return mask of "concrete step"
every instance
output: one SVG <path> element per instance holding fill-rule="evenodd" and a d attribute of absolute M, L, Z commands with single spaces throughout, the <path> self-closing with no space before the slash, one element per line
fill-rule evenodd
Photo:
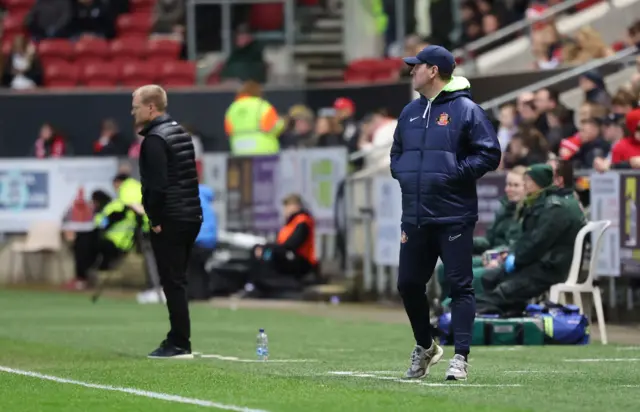
<path fill-rule="evenodd" d="M 329 54 L 325 55 L 308 55 L 298 56 L 297 61 L 305 64 L 309 67 L 332 67 L 330 68 L 344 67 L 344 60 L 342 55 L 334 54 Z"/>
<path fill-rule="evenodd" d="M 343 51 L 343 47 L 342 43 L 338 44 L 298 44 L 294 46 L 294 55 L 297 57 L 302 55 L 317 54 L 331 54 L 342 55 Z"/>
<path fill-rule="evenodd" d="M 296 35 L 296 43 L 303 44 L 323 44 L 321 43 L 329 44 L 329 43 L 333 44 L 342 43 L 342 39 L 343 37 L 342 33 L 338 32 L 313 31 L 308 33 L 303 33 Z"/>
<path fill-rule="evenodd" d="M 330 68 L 307 68 L 307 82 L 315 82 L 338 81 L 342 81 L 344 77 L 344 72 L 342 69 Z"/>

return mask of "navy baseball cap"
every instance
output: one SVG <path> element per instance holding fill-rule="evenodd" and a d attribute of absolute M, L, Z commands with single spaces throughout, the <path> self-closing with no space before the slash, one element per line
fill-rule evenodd
<path fill-rule="evenodd" d="M 422 50 L 414 57 L 408 57 L 403 59 L 405 63 L 411 66 L 422 64 L 426 64 L 438 67 L 440 72 L 445 73 L 452 73 L 455 67 L 455 59 L 451 52 L 443 47 L 435 45 L 429 45 Z"/>

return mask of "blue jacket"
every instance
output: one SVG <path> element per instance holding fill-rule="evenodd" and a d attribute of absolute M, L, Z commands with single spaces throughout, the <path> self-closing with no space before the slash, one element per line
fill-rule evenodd
<path fill-rule="evenodd" d="M 214 197 L 214 191 L 205 185 L 199 184 L 199 196 L 203 215 L 203 221 L 198 235 L 195 242 L 198 247 L 209 249 L 215 248 L 217 241 L 217 219 L 212 204 Z"/>
<path fill-rule="evenodd" d="M 407 105 L 399 117 L 391 150 L 391 173 L 401 186 L 403 210 L 402 222 L 416 225 L 427 224 L 452 224 L 478 221 L 476 181 L 488 172 L 498 169 L 501 157 L 501 149 L 494 129 L 483 110 L 470 99 L 470 84 L 465 77 L 454 77 L 432 101 L 422 96 Z"/>

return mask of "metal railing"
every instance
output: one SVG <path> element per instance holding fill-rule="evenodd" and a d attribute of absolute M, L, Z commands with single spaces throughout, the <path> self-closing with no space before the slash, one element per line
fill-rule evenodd
<path fill-rule="evenodd" d="M 189 60 L 195 61 L 197 57 L 196 18 L 196 6 L 205 5 L 219 5 L 221 8 L 221 25 L 222 51 L 225 55 L 229 55 L 232 51 L 233 35 L 231 8 L 233 5 L 244 4 L 276 3 L 284 3 L 284 43 L 290 51 L 294 44 L 295 8 L 294 0 L 188 0 L 186 6 L 187 52 Z M 291 51 L 288 56 L 291 58 Z"/>
<path fill-rule="evenodd" d="M 555 17 L 562 13 L 571 9 L 585 0 L 567 0 L 549 8 L 539 15 L 533 18 L 525 18 L 500 29 L 490 34 L 472 42 L 458 49 L 454 50 L 454 56 L 458 58 L 463 58 L 466 66 L 464 70 L 468 73 L 475 73 L 477 68 L 473 53 L 480 49 L 505 38 L 512 35 L 517 34 L 525 30 L 529 32 L 532 26 L 551 17 Z M 613 0 L 606 0 L 607 2 L 612 3 Z"/>
<path fill-rule="evenodd" d="M 529 85 L 514 91 L 480 104 L 485 111 L 492 110 L 497 117 L 497 110 L 504 104 L 516 100 L 519 95 L 524 92 L 533 91 L 553 86 L 563 81 L 579 76 L 588 71 L 599 68 L 612 63 L 620 62 L 638 52 L 636 45 L 622 50 L 611 56 L 594 60 L 588 63 L 576 67 L 551 77 Z"/>

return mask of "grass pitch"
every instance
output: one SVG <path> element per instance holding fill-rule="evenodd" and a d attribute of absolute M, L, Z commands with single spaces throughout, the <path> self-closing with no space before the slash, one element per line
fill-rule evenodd
<path fill-rule="evenodd" d="M 528 411 L 563 412 L 609 411 L 622 412 L 640 411 L 640 347 L 599 346 L 598 342 L 585 347 L 480 347 L 472 349 L 470 379 L 467 383 L 443 382 L 444 370 L 453 350 L 446 348 L 444 361 L 432 369 L 432 375 L 421 382 L 406 382 L 401 379 L 414 343 L 408 325 L 322 316 L 323 312 L 336 309 L 319 306 L 315 315 L 273 310 L 214 308 L 206 304 L 192 305 L 194 350 L 210 356 L 188 361 L 146 359 L 145 355 L 156 347 L 166 332 L 168 325 L 165 307 L 158 305 L 139 305 L 129 300 L 105 299 L 92 306 L 87 296 L 56 293 L 5 291 L 0 293 L 0 412 L 163 411 L 180 412 L 215 410 L 284 412 L 295 411 L 411 411 L 424 410 L 444 412 L 479 411 L 504 412 Z M 271 362 L 255 362 L 255 337 L 259 328 L 266 328 L 270 341 Z"/>

